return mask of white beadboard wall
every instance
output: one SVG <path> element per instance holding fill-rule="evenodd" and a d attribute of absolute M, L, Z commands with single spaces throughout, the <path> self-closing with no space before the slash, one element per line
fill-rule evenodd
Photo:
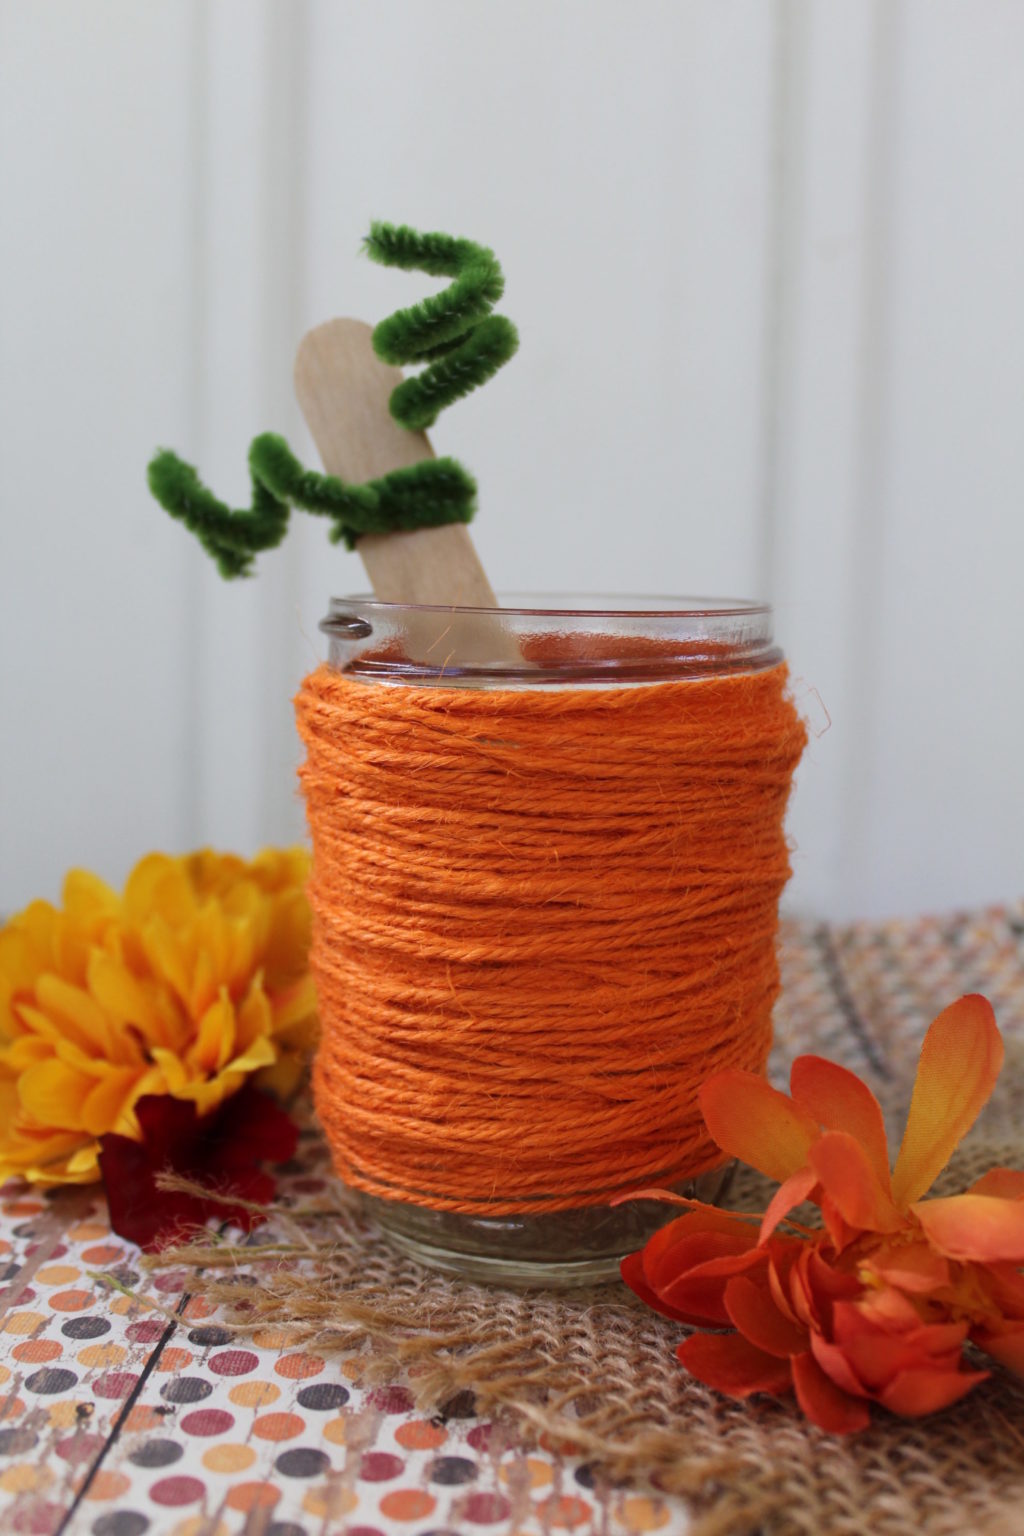
<path fill-rule="evenodd" d="M 483 488 L 477 540 L 494 582 L 509 589 L 741 593 L 768 596 L 815 730 L 792 807 L 793 909 L 839 918 L 940 910 L 1020 895 L 1024 846 L 1024 6 L 1017 0 L 230 0 L 0 0 L 0 911 L 57 894 L 65 868 L 85 863 L 117 881 L 144 850 L 213 844 L 243 850 L 302 836 L 290 695 L 324 647 L 316 627 L 330 593 L 363 587 L 362 568 L 307 519 L 247 584 L 223 585 L 193 541 L 148 501 L 144 466 L 156 445 L 176 446 L 236 505 L 247 499 L 246 446 L 257 429 L 282 429 L 313 459 L 290 392 L 291 356 L 304 329 L 335 312 L 376 318 L 428 291 L 419 278 L 379 270 L 356 255 L 371 216 L 464 232 L 494 245 L 508 273 L 506 310 L 521 326 L 522 353 L 499 379 L 441 419 L 434 440 L 472 465 Z"/>

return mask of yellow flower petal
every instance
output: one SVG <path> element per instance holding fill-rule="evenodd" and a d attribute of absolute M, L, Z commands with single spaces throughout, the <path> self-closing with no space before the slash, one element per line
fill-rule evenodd
<path fill-rule="evenodd" d="M 259 1037 L 251 1043 L 243 1053 L 233 1058 L 228 1064 L 226 1070 L 236 1074 L 248 1074 L 272 1064 L 276 1058 L 276 1052 L 271 1041 L 265 1037 Z"/>
<path fill-rule="evenodd" d="M 306 1060 L 300 1054 L 280 1055 L 276 1062 L 258 1073 L 255 1078 L 256 1085 L 283 1101 L 288 1100 L 296 1089 L 302 1078 L 306 1068 Z"/>
<path fill-rule="evenodd" d="M 159 1068 L 166 1084 L 166 1091 L 174 1096 L 184 1096 L 183 1091 L 187 1084 L 192 1081 L 192 1073 L 188 1070 L 184 1061 L 174 1052 L 162 1047 L 154 1047 L 151 1053 L 154 1064 Z"/>
<path fill-rule="evenodd" d="M 123 1059 L 123 1041 L 104 1012 L 88 992 L 56 976 L 44 975 L 39 978 L 36 987 L 36 1000 L 41 1010 L 85 1050 L 109 1059 Z"/>
<path fill-rule="evenodd" d="M 306 974 L 311 932 L 311 920 L 308 902 L 300 889 L 277 896 L 274 904 L 273 923 L 266 947 L 264 963 L 268 981 L 268 987 L 272 990 Z"/>
<path fill-rule="evenodd" d="M 93 924 L 99 919 L 116 917 L 120 909 L 120 901 L 114 891 L 94 873 L 80 869 L 72 869 L 65 878 L 62 891 L 62 903 L 65 914 L 71 919 Z"/>
<path fill-rule="evenodd" d="M 51 1126 L 69 1130 L 84 1129 L 82 1115 L 86 1099 L 95 1080 L 59 1060 L 53 1059 L 35 1064 L 23 1073 L 19 1081 L 19 1098 L 23 1109 L 39 1126 Z"/>
<path fill-rule="evenodd" d="M 24 1034 L 12 1042 L 6 1053 L 6 1064 L 15 1072 L 23 1071 L 38 1061 L 49 1059 L 53 1053 L 53 1043 L 35 1034 Z"/>
<path fill-rule="evenodd" d="M 134 1106 L 147 1093 L 192 1098 L 201 1114 L 215 1107 L 253 1075 L 290 1085 L 300 1076 L 315 1029 L 315 1001 L 308 973 L 309 910 L 300 887 L 309 871 L 304 849 L 265 851 L 251 862 L 206 850 L 180 859 L 156 852 L 138 861 L 120 897 L 92 873 L 72 870 L 65 882 L 62 908 L 35 901 L 0 930 L 0 1172 L 15 1171 L 38 1183 L 81 1182 L 96 1177 L 96 1138 L 111 1129 L 134 1137 L 140 1133 Z"/>
<path fill-rule="evenodd" d="M 35 1140 L 28 1140 L 20 1144 L 16 1140 L 9 1149 L 5 1146 L 0 1162 L 0 1168 L 5 1174 L 16 1174 L 35 1184 L 48 1186 L 70 1183 L 89 1183 L 97 1180 L 96 1144 L 83 1141 L 80 1136 L 66 1136 Z"/>
<path fill-rule="evenodd" d="M 88 1042 L 83 1040 L 77 1033 L 70 1035 L 67 1028 L 32 1003 L 22 1001 L 16 1004 L 15 1009 L 16 1016 L 24 1033 L 21 1037 L 22 1042 L 30 1039 L 45 1042 L 50 1053 L 59 1042 L 65 1042 L 76 1047 L 84 1056 L 88 1051 Z"/>
<path fill-rule="evenodd" d="M 190 962 L 183 960 L 183 967 L 188 963 L 191 975 L 189 990 L 189 1011 L 191 1016 L 201 1018 L 216 1000 L 227 971 L 223 956 L 223 946 L 217 943 L 218 934 L 206 941 L 197 933 L 193 944 L 189 945 L 190 952 L 194 950 L 194 958 Z M 184 945 L 182 951 L 184 957 Z"/>
<path fill-rule="evenodd" d="M 200 1020 L 195 1042 L 187 1054 L 191 1063 L 207 1075 L 216 1075 L 232 1057 L 236 1047 L 235 1012 L 225 988 L 221 994 L 206 1010 Z"/>
<path fill-rule="evenodd" d="M 0 972 L 11 996 L 18 991 L 26 992 L 31 991 L 43 960 L 39 950 L 21 922 L 14 921 L 0 931 Z"/>
<path fill-rule="evenodd" d="M 117 1118 L 111 1126 L 112 1131 L 138 1140 L 142 1134 L 134 1108 L 139 1099 L 148 1095 L 161 1095 L 170 1093 L 166 1076 L 161 1067 L 154 1065 L 138 1077 L 131 1086 L 123 1101 Z"/>
<path fill-rule="evenodd" d="M 228 1091 L 227 1085 L 222 1078 L 213 1083 L 199 1080 L 190 1081 L 175 1097 L 190 1100 L 195 1103 L 197 1114 L 200 1118 L 210 1113 L 219 1106 Z"/>
<path fill-rule="evenodd" d="M 161 1031 L 160 1020 L 156 1009 L 139 980 L 113 956 L 103 951 L 95 950 L 89 957 L 87 974 L 90 993 L 111 1021 L 122 1029 L 128 1025 L 135 1026 L 148 1039 L 159 1039 Z"/>
<path fill-rule="evenodd" d="M 279 1037 L 288 1035 L 291 1030 L 300 1029 L 304 1035 L 310 1030 L 315 1031 L 316 1021 L 316 997 L 312 976 L 306 975 L 292 986 L 273 994 L 271 1000 L 274 1022 L 273 1026 L 274 1034 Z"/>
<path fill-rule="evenodd" d="M 89 1135 L 97 1137 L 115 1129 L 121 1117 L 124 1106 L 139 1075 L 137 1071 L 122 1068 L 105 1074 L 89 1092 L 82 1107 L 81 1120 L 82 1127 Z"/>
<path fill-rule="evenodd" d="M 86 1078 L 95 1080 L 106 1075 L 112 1068 L 111 1062 L 102 1056 L 83 1050 L 78 1046 L 67 1040 L 59 1038 L 53 1044 L 52 1053 L 59 1060 Z M 136 1064 L 141 1059 L 136 1055 Z"/>
<path fill-rule="evenodd" d="M 157 980 L 172 988 L 188 1011 L 191 1004 L 191 979 L 182 954 L 172 931 L 160 916 L 153 916 L 140 931 L 139 935 L 146 958 Z"/>
<path fill-rule="evenodd" d="M 14 920 L 12 925 L 23 935 L 34 951 L 34 971 L 57 964 L 59 945 L 59 930 L 62 925 L 61 915 L 50 903 L 38 900 L 33 902 Z"/>
<path fill-rule="evenodd" d="M 90 1182 L 99 1178 L 98 1163 L 99 1146 L 95 1141 L 74 1152 L 67 1160 L 68 1176 L 72 1182 Z"/>
<path fill-rule="evenodd" d="M 154 853 L 145 857 L 136 864 L 126 883 L 123 902 L 129 921 L 145 921 L 153 912 L 159 912 L 164 920 L 173 926 L 187 922 L 194 914 L 196 906 L 195 894 L 182 862 L 160 853 Z"/>
<path fill-rule="evenodd" d="M 243 1050 L 260 1037 L 269 1037 L 273 1031 L 275 1020 L 270 1004 L 257 977 L 245 998 L 236 1010 L 236 1023 L 238 1047 Z"/>

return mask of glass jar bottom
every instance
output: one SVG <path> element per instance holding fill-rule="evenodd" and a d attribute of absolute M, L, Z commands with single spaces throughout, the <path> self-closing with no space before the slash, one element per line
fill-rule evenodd
<path fill-rule="evenodd" d="M 617 1280 L 621 1258 L 643 1246 L 652 1233 L 681 1212 L 655 1200 L 634 1200 L 615 1207 L 585 1207 L 548 1214 L 479 1217 L 430 1209 L 363 1194 L 362 1207 L 395 1248 L 423 1265 L 470 1280 L 510 1287 L 568 1288 Z M 731 1163 L 673 1186 L 674 1193 L 713 1204 L 723 1201 L 731 1184 L 735 1165 Z"/>

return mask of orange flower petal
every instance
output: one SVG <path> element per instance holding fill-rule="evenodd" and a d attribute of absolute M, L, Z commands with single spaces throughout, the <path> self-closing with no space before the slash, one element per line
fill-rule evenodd
<path fill-rule="evenodd" d="M 1024 1263 L 1024 1202 L 976 1194 L 962 1195 L 918 1202 L 913 1209 L 929 1241 L 938 1251 L 955 1260 L 974 1260 L 982 1263 L 999 1262 Z"/>
<path fill-rule="evenodd" d="M 979 1347 L 1005 1366 L 1024 1377 L 1024 1322 L 1014 1327 L 987 1332 L 978 1332 L 971 1336 Z"/>
<path fill-rule="evenodd" d="M 871 1161 L 861 1144 L 850 1134 L 840 1131 L 827 1131 L 813 1144 L 809 1155 L 811 1164 L 823 1189 L 832 1200 L 844 1221 L 855 1229 L 882 1232 L 894 1232 L 904 1225 L 904 1219 L 893 1203 L 886 1188 L 881 1184 Z"/>
<path fill-rule="evenodd" d="M 985 1277 L 986 1288 L 991 1295 L 995 1305 L 1007 1321 L 1024 1322 L 1024 1274 L 1015 1264 L 999 1263 L 986 1264 Z"/>
<path fill-rule="evenodd" d="M 675 1279 L 681 1265 L 668 1256 L 678 1244 L 691 1240 L 695 1233 L 722 1232 L 734 1237 L 746 1236 L 751 1244 L 755 1242 L 754 1228 L 715 1206 L 706 1206 L 699 1210 L 690 1210 L 651 1233 L 642 1250 L 644 1275 L 648 1285 L 657 1289 L 664 1280 Z"/>
<path fill-rule="evenodd" d="M 779 1311 L 793 1323 L 800 1326 L 801 1318 L 793 1304 L 789 1283 L 792 1272 L 803 1246 L 798 1240 L 774 1240 L 769 1245 L 768 1283 L 771 1294 Z"/>
<path fill-rule="evenodd" d="M 854 1276 L 838 1272 L 825 1263 L 812 1245 L 806 1243 L 793 1265 L 790 1276 L 790 1292 L 794 1310 L 801 1321 L 813 1329 L 831 1332 L 833 1310 L 838 1302 L 860 1296 L 863 1287 Z"/>
<path fill-rule="evenodd" d="M 867 1396 L 866 1389 L 859 1379 L 841 1346 L 826 1340 L 818 1333 L 812 1332 L 810 1336 L 811 1350 L 819 1365 L 840 1389 L 855 1396 Z"/>
<path fill-rule="evenodd" d="M 921 1243 L 881 1250 L 865 1262 L 865 1268 L 887 1285 L 896 1287 L 905 1292 L 926 1294 L 949 1285 L 950 1281 L 949 1262 L 926 1244 Z"/>
<path fill-rule="evenodd" d="M 804 1352 L 807 1347 L 807 1332 L 783 1315 L 774 1302 L 769 1291 L 743 1274 L 727 1280 L 724 1295 L 725 1309 L 731 1322 L 747 1340 L 768 1354 L 782 1358 Z"/>
<path fill-rule="evenodd" d="M 622 1278 L 646 1303 L 667 1317 L 699 1325 L 711 1320 L 727 1322 L 720 1300 L 722 1281 L 717 1281 L 712 1289 L 712 1304 L 716 1293 L 720 1301 L 711 1319 L 702 1311 L 678 1305 L 661 1293 L 663 1289 L 707 1259 L 749 1250 L 756 1259 L 756 1229 L 717 1208 L 709 1207 L 689 1212 L 660 1228 L 651 1236 L 643 1250 L 624 1259 L 620 1267 Z M 698 1275 L 697 1290 L 705 1282 Z"/>
<path fill-rule="evenodd" d="M 763 1245 L 774 1232 L 779 1223 L 810 1196 L 817 1183 L 817 1176 L 812 1168 L 806 1167 L 798 1170 L 782 1183 L 770 1202 L 763 1217 L 759 1233 L 759 1243 Z"/>
<path fill-rule="evenodd" d="M 756 1229 L 717 1208 L 708 1207 L 681 1215 L 654 1232 L 642 1251 L 644 1272 L 647 1283 L 656 1289 L 676 1276 L 684 1265 L 678 1256 L 672 1257 L 673 1250 L 699 1235 L 720 1234 L 736 1240 L 737 1244 L 753 1247 L 756 1243 Z M 691 1258 L 689 1262 L 698 1262 Z"/>
<path fill-rule="evenodd" d="M 666 1316 L 678 1320 L 678 1314 L 661 1303 L 657 1295 L 646 1282 L 643 1270 L 643 1252 L 639 1251 L 625 1256 L 620 1263 L 620 1274 L 623 1281 L 646 1305 Z"/>
<path fill-rule="evenodd" d="M 871 1417 L 867 1402 L 849 1396 L 822 1369 L 810 1351 L 793 1359 L 791 1363 L 793 1383 L 799 1404 L 806 1417 L 828 1433 L 841 1434 L 856 1432 L 866 1427 Z"/>
<path fill-rule="evenodd" d="M 1005 1167 L 994 1167 L 971 1185 L 968 1193 L 986 1195 L 1011 1200 L 1024 1200 L 1024 1170 L 1018 1170 Z"/>
<path fill-rule="evenodd" d="M 818 1186 L 818 1203 L 821 1209 L 825 1228 L 837 1253 L 841 1253 L 859 1234 L 857 1229 L 851 1227 L 842 1217 L 834 1200 Z"/>
<path fill-rule="evenodd" d="M 815 1118 L 826 1131 L 844 1131 L 853 1136 L 861 1145 L 880 1185 L 888 1194 L 890 1190 L 889 1158 L 883 1114 L 877 1099 L 865 1083 L 845 1067 L 815 1055 L 806 1055 L 795 1059 L 791 1070 L 790 1087 L 793 1100 Z"/>
<path fill-rule="evenodd" d="M 808 1151 L 819 1130 L 815 1121 L 786 1095 L 774 1088 L 760 1075 L 738 1069 L 728 1069 L 707 1079 L 700 1092 L 700 1106 L 711 1136 L 721 1149 L 774 1179 L 782 1181 L 806 1164 Z"/>
<path fill-rule="evenodd" d="M 759 1249 L 754 1249 L 721 1253 L 702 1262 L 696 1263 L 659 1290 L 659 1294 L 665 1304 L 698 1322 L 725 1325 L 730 1321 L 724 1303 L 725 1284 L 730 1277 L 759 1265 L 766 1265 L 765 1256 Z"/>
<path fill-rule="evenodd" d="M 609 1200 L 609 1205 L 614 1206 L 641 1199 L 677 1206 L 689 1211 L 697 1211 L 719 1216 L 728 1215 L 720 1207 L 690 1197 L 684 1196 L 673 1190 L 652 1186 L 643 1186 L 618 1194 Z"/>
<path fill-rule="evenodd" d="M 908 1207 L 928 1190 L 990 1096 L 1003 1062 L 1003 1045 L 991 1005 L 983 996 L 972 994 L 962 998 L 940 1013 L 928 1030 L 922 1049 L 906 1129 L 892 1178 L 892 1195 L 899 1206 Z"/>
<path fill-rule="evenodd" d="M 685 1231 L 660 1253 L 649 1255 L 645 1261 L 645 1274 L 650 1284 L 659 1292 L 688 1272 L 710 1260 L 737 1255 L 756 1255 L 755 1235 L 752 1229 L 739 1233 L 727 1231 L 704 1231 L 698 1230 Z"/>
<path fill-rule="evenodd" d="M 939 1336 L 931 1340 L 925 1328 L 903 1335 L 875 1330 L 867 1330 L 851 1338 L 841 1347 L 858 1379 L 873 1393 L 879 1392 L 899 1375 L 912 1370 L 929 1370 L 956 1371 L 960 1365 L 963 1340 L 966 1334 L 966 1327 L 959 1325 L 939 1325 Z"/>
<path fill-rule="evenodd" d="M 677 1347 L 676 1356 L 689 1372 L 713 1389 L 734 1397 L 743 1398 L 758 1392 L 781 1394 L 788 1392 L 791 1386 L 790 1362 L 763 1352 L 738 1334 L 698 1334 L 693 1335 Z"/>
<path fill-rule="evenodd" d="M 843 1347 L 852 1339 L 860 1336 L 868 1326 L 884 1332 L 906 1334 L 921 1326 L 920 1316 L 912 1302 L 899 1291 L 891 1288 L 878 1291 L 861 1289 L 859 1285 L 854 1293 L 835 1297 L 832 1315 L 832 1334 Z"/>
<path fill-rule="evenodd" d="M 709 1254 L 719 1254 L 722 1248 L 713 1246 L 723 1238 L 728 1252 L 735 1252 L 735 1240 L 730 1247 L 730 1233 L 704 1231 L 700 1222 L 696 1227 L 685 1218 L 681 1218 L 654 1233 L 644 1249 L 623 1259 L 620 1265 L 621 1278 L 645 1303 L 665 1316 L 699 1326 L 711 1321 L 726 1323 L 727 1318 L 721 1303 L 722 1280 L 715 1281 L 710 1288 L 709 1303 L 712 1307 L 712 1314 L 675 1304 L 661 1292 L 661 1286 L 668 1286 Z M 707 1283 L 699 1273 L 694 1290 L 708 1289 Z M 722 1213 L 714 1213 L 724 1220 Z"/>
<path fill-rule="evenodd" d="M 990 1372 L 942 1371 L 909 1369 L 898 1374 L 877 1399 L 891 1412 L 908 1417 L 924 1416 L 952 1404 L 968 1393 L 975 1385 L 988 1378 Z"/>

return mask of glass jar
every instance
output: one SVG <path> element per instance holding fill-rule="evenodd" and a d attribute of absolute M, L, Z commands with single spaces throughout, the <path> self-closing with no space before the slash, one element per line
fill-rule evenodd
<path fill-rule="evenodd" d="M 557 596 L 507 598 L 500 609 L 434 607 L 383 602 L 360 596 L 333 599 L 321 628 L 329 638 L 328 665 L 363 683 L 391 686 L 523 689 L 588 689 L 641 687 L 775 667 L 782 658 L 772 639 L 771 608 L 743 600 Z M 467 1215 L 363 1193 L 365 1210 L 396 1246 L 426 1264 L 470 1278 L 517 1285 L 569 1285 L 591 1283 L 617 1276 L 620 1257 L 642 1245 L 651 1233 L 677 1212 L 659 1201 L 639 1200 L 538 1214 Z M 732 1171 L 723 1166 L 674 1186 L 678 1192 L 712 1202 L 722 1199 Z"/>

